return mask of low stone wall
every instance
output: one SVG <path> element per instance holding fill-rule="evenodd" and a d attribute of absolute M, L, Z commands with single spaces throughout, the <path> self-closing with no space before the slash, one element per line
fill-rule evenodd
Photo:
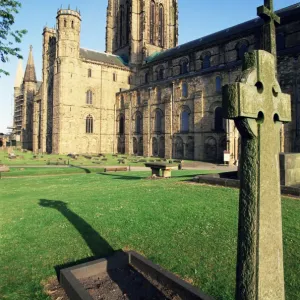
<path fill-rule="evenodd" d="M 227 173 L 230 173 L 227 175 L 232 176 L 232 172 L 223 172 L 225 173 L 220 173 L 203 175 L 199 175 L 194 177 L 193 180 L 195 182 L 212 185 L 216 185 L 221 186 L 233 188 L 239 188 L 240 186 L 240 182 L 238 179 L 226 178 Z M 300 197 L 300 188 L 281 185 L 281 194 L 284 195 L 289 195 L 293 196 Z"/>

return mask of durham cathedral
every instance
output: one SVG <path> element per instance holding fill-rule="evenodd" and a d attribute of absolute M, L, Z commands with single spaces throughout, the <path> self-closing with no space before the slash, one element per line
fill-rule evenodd
<path fill-rule="evenodd" d="M 43 47 L 42 82 L 37 81 L 32 50 L 30 50 L 25 73 L 18 67 L 14 90 L 15 101 L 14 134 L 19 135 L 22 148 L 38 153 L 79 154 L 121 153 L 172 158 L 222 162 L 224 150 L 230 153 L 231 164 L 239 158 L 239 134 L 232 120 L 222 119 L 222 86 L 237 81 L 241 73 L 242 61 L 245 52 L 262 48 L 263 22 L 260 17 L 178 46 L 178 0 L 108 0 L 106 34 L 106 52 L 100 52 L 80 47 L 80 33 L 82 16 L 77 10 L 61 9 L 57 12 L 55 28 L 44 27 L 43 32 Z M 278 78 L 283 92 L 290 94 L 292 99 L 292 122 L 281 127 L 281 152 L 300 152 L 300 3 L 282 9 L 276 12 L 281 17 L 281 23 L 276 30 L 278 62 Z"/>

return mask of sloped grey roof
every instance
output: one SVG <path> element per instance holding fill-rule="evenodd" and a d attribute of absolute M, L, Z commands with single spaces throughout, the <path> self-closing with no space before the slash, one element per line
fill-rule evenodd
<path fill-rule="evenodd" d="M 83 48 L 80 48 L 80 57 L 84 59 L 98 62 L 102 62 L 107 64 L 114 65 L 121 67 L 125 67 L 127 66 L 121 57 L 114 55 L 87 49 Z"/>
<path fill-rule="evenodd" d="M 176 56 L 186 52 L 187 51 L 196 47 L 200 47 L 214 42 L 214 41 L 218 42 L 222 39 L 228 38 L 263 25 L 263 20 L 260 18 L 256 18 L 251 20 L 237 25 L 223 30 L 197 39 L 167 50 L 162 52 L 155 53 L 147 58 L 146 61 L 148 63 L 155 62 L 166 59 L 172 56 Z M 300 3 L 296 3 L 296 4 L 286 7 L 275 12 L 282 18 L 286 17 L 294 13 L 299 10 L 300 12 Z"/>
<path fill-rule="evenodd" d="M 23 81 L 26 82 L 37 82 L 35 70 L 35 68 L 32 51 L 32 46 L 30 46 L 30 50 L 28 59 L 25 72 Z"/>

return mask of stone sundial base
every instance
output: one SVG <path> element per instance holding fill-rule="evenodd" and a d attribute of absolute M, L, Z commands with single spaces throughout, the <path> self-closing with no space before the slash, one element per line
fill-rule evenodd
<path fill-rule="evenodd" d="M 212 298 L 204 294 L 188 283 L 178 278 L 178 277 L 156 265 L 142 256 L 132 251 L 127 252 L 118 252 L 109 258 L 97 260 L 61 270 L 60 273 L 60 283 L 71 300 L 85 300 L 102 299 L 106 300 L 131 299 L 158 299 L 178 300 L 182 299 L 189 300 L 212 300 Z"/>

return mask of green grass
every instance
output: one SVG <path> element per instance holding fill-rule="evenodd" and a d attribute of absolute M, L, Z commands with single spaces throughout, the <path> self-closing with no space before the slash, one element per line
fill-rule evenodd
<path fill-rule="evenodd" d="M 95 173 L 103 172 L 104 168 L 93 168 L 91 167 L 85 168 L 77 166 L 57 167 L 46 167 L 40 166 L 42 167 L 21 167 L 23 168 L 17 167 L 10 167 L 10 171 L 8 172 L 4 172 L 1 174 L 2 178 L 18 177 L 21 176 L 21 177 L 28 176 L 39 176 L 43 175 L 44 176 L 53 175 L 74 174 Z"/>
<path fill-rule="evenodd" d="M 145 180 L 150 172 L 139 172 L 96 174 L 81 174 L 74 176 L 58 176 L 5 179 L 0 181 L 0 210 L 1 214 L 0 259 L 0 299 L 47 299 L 40 282 L 54 275 L 56 266 L 95 256 L 100 257 L 119 249 L 132 249 L 142 253 L 156 263 L 186 279 L 192 280 L 194 285 L 217 299 L 234 299 L 236 249 L 238 190 L 234 189 L 187 184 L 184 182 L 197 172 L 187 171 L 175 171 L 173 179 L 163 180 Z M 283 214 L 284 256 L 287 300 L 300 299 L 300 272 L 299 268 L 300 228 L 300 201 L 288 198 L 282 200 Z"/>

